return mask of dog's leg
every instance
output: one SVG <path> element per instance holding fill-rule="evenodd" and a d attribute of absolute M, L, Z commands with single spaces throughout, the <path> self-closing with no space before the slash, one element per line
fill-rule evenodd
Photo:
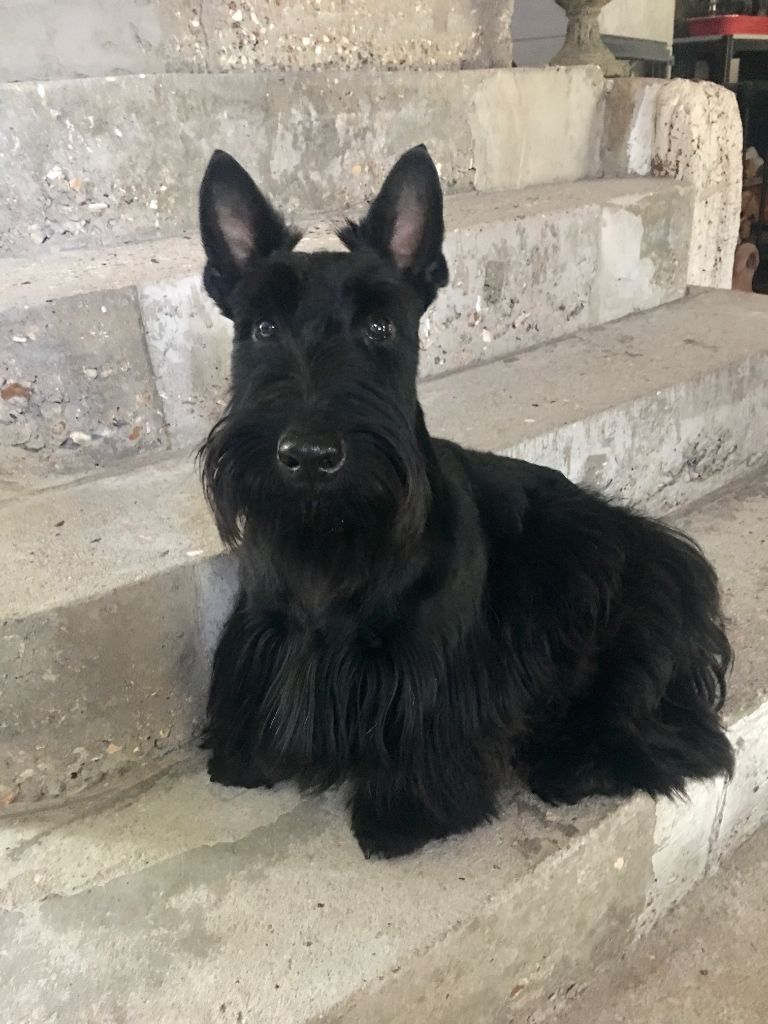
<path fill-rule="evenodd" d="M 599 710 L 585 702 L 557 723 L 535 733 L 524 756 L 530 789 L 544 801 L 551 804 L 573 804 L 592 795 L 615 796 L 627 796 L 639 787 L 627 777 L 628 764 L 618 748 L 613 748 L 603 741 L 609 727 L 600 719 Z"/>
<path fill-rule="evenodd" d="M 259 759 L 242 749 L 214 748 L 208 762 L 208 773 L 211 781 L 221 785 L 246 788 L 271 788 L 277 783 L 290 777 L 290 772 L 280 769 L 277 765 L 268 763 Z"/>
<path fill-rule="evenodd" d="M 255 745 L 256 723 L 261 700 L 260 685 L 268 673 L 268 666 L 253 656 L 252 651 L 258 644 L 262 627 L 259 621 L 253 621 L 247 612 L 246 599 L 241 594 L 220 638 L 215 655 L 208 704 L 208 718 L 202 746 L 212 751 L 208 763 L 208 772 L 212 781 L 222 785 L 250 788 L 271 787 L 292 774 L 265 751 Z"/>
<path fill-rule="evenodd" d="M 414 852 L 429 841 L 468 831 L 494 817 L 497 812 L 495 788 L 489 781 L 479 776 L 456 776 L 456 786 L 450 786 L 450 768 L 444 764 L 444 771 L 439 783 L 419 784 L 383 770 L 359 781 L 351 802 L 353 831 L 366 858 L 374 857 L 393 858 Z"/>

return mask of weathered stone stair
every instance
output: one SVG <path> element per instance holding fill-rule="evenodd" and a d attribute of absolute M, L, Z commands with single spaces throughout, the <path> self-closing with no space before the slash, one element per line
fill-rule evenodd
<path fill-rule="evenodd" d="M 293 1024 L 520 1021 L 651 924 L 768 817 L 768 530 L 768 307 L 761 298 L 687 286 L 726 284 L 730 227 L 737 216 L 725 142 L 738 134 L 731 96 L 691 83 L 604 83 L 596 70 L 390 72 L 282 71 L 221 75 L 230 51 L 211 49 L 216 13 L 207 10 L 203 50 L 184 32 L 177 51 L 130 52 L 129 70 L 159 73 L 0 85 L 0 462 L 0 532 L 5 576 L 0 611 L 0 990 L 14 1024 L 61 1021 Z M 194 470 L 192 452 L 226 401 L 229 327 L 200 292 L 194 190 L 213 146 L 229 148 L 288 211 L 323 231 L 367 199 L 400 149 L 428 140 L 448 190 L 446 247 L 453 279 L 423 324 L 421 396 L 432 431 L 469 445 L 541 461 L 655 513 L 673 515 L 701 541 L 721 572 L 738 658 L 726 715 L 739 753 L 735 780 L 696 788 L 688 804 L 594 801 L 570 811 L 552 811 L 524 792 L 511 792 L 499 822 L 396 863 L 365 863 L 346 825 L 342 793 L 302 800 L 288 785 L 268 794 L 223 790 L 208 784 L 194 742 L 201 722 L 211 649 L 236 584 L 233 560 L 222 552 Z"/>

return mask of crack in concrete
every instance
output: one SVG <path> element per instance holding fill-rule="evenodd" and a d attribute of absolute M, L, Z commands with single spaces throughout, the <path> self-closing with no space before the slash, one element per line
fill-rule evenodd
<path fill-rule="evenodd" d="M 211 69 L 210 54 L 210 45 L 205 20 L 205 4 L 206 0 L 199 0 L 199 15 L 200 29 L 203 41 L 204 51 L 203 49 L 204 64 L 206 73 L 210 73 Z"/>

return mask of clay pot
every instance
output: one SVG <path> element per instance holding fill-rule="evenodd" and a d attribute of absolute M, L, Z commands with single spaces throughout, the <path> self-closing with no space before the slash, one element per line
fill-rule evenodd
<path fill-rule="evenodd" d="M 753 289 L 753 280 L 760 262 L 759 250 L 753 243 L 742 243 L 737 247 L 734 259 L 732 286 L 733 290 L 752 293 Z"/>

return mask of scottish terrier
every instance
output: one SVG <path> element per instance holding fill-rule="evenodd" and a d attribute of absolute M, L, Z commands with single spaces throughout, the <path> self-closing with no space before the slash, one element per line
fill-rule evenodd
<path fill-rule="evenodd" d="M 352 829 L 366 857 L 408 854 L 431 840 L 472 829 L 497 815 L 500 794 L 515 770 L 545 802 L 570 804 L 594 794 L 682 795 L 687 781 L 732 772 L 733 752 L 719 720 L 732 655 L 723 625 L 716 574 L 692 541 L 677 531 L 591 493 L 551 469 L 467 449 L 429 435 L 416 393 L 420 318 L 447 280 L 441 186 L 427 149 L 419 145 L 398 159 L 364 218 L 339 230 L 344 252 L 295 252 L 299 238 L 235 160 L 220 150 L 213 155 L 201 186 L 200 213 L 207 291 L 234 325 L 231 400 L 201 450 L 202 479 L 223 540 L 239 554 L 240 593 L 215 655 L 205 738 L 212 781 L 255 788 L 291 778 L 309 791 L 349 783 Z"/>

